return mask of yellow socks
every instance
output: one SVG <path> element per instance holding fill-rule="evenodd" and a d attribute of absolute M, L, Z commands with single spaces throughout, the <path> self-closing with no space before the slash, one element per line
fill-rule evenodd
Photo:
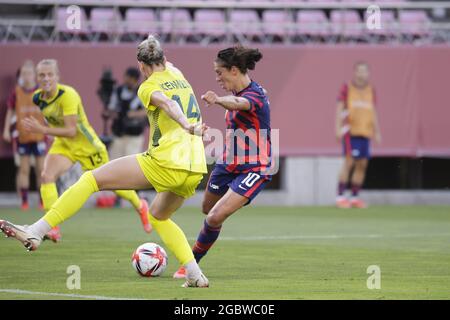
<path fill-rule="evenodd" d="M 185 265 L 189 262 L 193 260 L 195 261 L 194 256 L 185 235 L 181 229 L 171 219 L 163 220 L 164 221 L 158 220 L 149 213 L 149 219 L 153 227 L 157 232 L 167 248 L 173 252 L 176 257 L 179 261 L 181 265 Z"/>
<path fill-rule="evenodd" d="M 140 199 L 137 193 L 133 190 L 115 190 L 116 195 L 120 196 L 120 197 L 125 199 L 129 201 L 137 211 L 140 207 Z"/>
<path fill-rule="evenodd" d="M 73 215 L 80 209 L 92 194 L 98 191 L 97 183 L 91 171 L 88 171 L 83 174 L 78 181 L 63 193 L 43 218 L 51 227 L 55 227 L 71 217 Z"/>
<path fill-rule="evenodd" d="M 44 207 L 45 212 L 46 211 L 50 210 L 51 206 L 55 203 L 58 198 L 58 193 L 56 185 L 56 183 L 48 183 L 44 184 L 41 184 L 40 191 L 40 192 Z"/>

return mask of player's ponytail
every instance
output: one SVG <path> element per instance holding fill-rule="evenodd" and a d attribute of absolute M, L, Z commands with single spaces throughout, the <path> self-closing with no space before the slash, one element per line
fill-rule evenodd
<path fill-rule="evenodd" d="M 236 47 L 229 48 L 219 51 L 216 61 L 218 63 L 222 66 L 230 70 L 234 66 L 238 68 L 242 72 L 240 73 L 246 74 L 250 70 L 254 70 L 257 62 L 261 60 L 263 56 L 262 56 L 261 52 L 257 49 L 246 48 L 241 46 L 234 46 Z"/>
<path fill-rule="evenodd" d="M 164 53 L 160 43 L 154 35 L 150 34 L 147 39 L 143 41 L 138 45 L 137 52 L 137 60 L 144 63 L 148 65 L 160 64 L 164 64 Z"/>

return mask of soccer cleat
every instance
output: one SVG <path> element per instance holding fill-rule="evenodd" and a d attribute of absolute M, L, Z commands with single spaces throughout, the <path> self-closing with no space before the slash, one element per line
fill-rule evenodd
<path fill-rule="evenodd" d="M 193 287 L 204 288 L 209 287 L 209 281 L 203 273 L 200 273 L 199 277 L 193 278 L 186 277 L 186 282 L 181 286 L 185 288 Z"/>
<path fill-rule="evenodd" d="M 337 198 L 336 201 L 336 207 L 339 208 L 351 208 L 351 204 L 350 203 L 346 198 L 342 197 L 343 198 Z"/>
<path fill-rule="evenodd" d="M 16 239 L 21 242 L 28 251 L 34 251 L 38 248 L 42 241 L 43 240 L 28 231 L 28 226 L 23 226 L 15 225 L 9 222 L 4 220 L 0 220 L 0 229 L 7 237 L 11 237 Z"/>
<path fill-rule="evenodd" d="M 139 215 L 145 232 L 147 233 L 151 233 L 152 231 L 152 227 L 149 221 L 149 211 L 148 202 L 144 199 L 140 199 L 140 206 L 138 211 L 137 209 L 137 211 Z"/>
<path fill-rule="evenodd" d="M 28 202 L 23 202 L 21 205 L 21 210 L 23 211 L 27 211 L 29 210 L 29 206 Z"/>
<path fill-rule="evenodd" d="M 367 205 L 363 200 L 355 198 L 356 199 L 351 199 L 350 204 L 352 208 L 367 208 Z"/>
<path fill-rule="evenodd" d="M 55 243 L 60 242 L 62 237 L 59 226 L 57 226 L 53 228 L 45 235 L 43 240 L 50 240 Z"/>
<path fill-rule="evenodd" d="M 173 274 L 173 278 L 177 279 L 181 279 L 186 278 L 186 269 L 182 266 Z"/>

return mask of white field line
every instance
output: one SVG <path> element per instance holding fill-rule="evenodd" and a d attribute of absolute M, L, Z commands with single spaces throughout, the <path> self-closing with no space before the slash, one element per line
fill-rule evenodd
<path fill-rule="evenodd" d="M 38 292 L 16 289 L 0 289 L 0 293 L 8 293 L 22 295 L 29 295 L 48 296 L 63 297 L 81 299 L 107 300 L 141 300 L 143 299 L 133 298 L 110 297 L 105 296 L 89 295 L 67 294 L 60 293 L 42 292 Z"/>
<path fill-rule="evenodd" d="M 300 235 L 260 236 L 226 237 L 228 236 L 221 237 L 218 239 L 225 241 L 253 241 L 276 240 L 299 240 L 316 239 L 320 240 L 335 239 L 376 239 L 383 238 L 387 239 L 392 238 L 425 238 L 442 237 L 446 237 L 450 236 L 450 233 L 432 233 L 428 234 L 396 234 L 392 235 L 374 234 L 367 234 L 341 235 L 337 234 L 323 235 Z M 196 240 L 196 238 L 190 237 L 189 240 Z"/>

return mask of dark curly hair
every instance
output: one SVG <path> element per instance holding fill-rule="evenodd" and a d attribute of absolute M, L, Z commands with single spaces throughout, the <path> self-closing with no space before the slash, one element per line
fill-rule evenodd
<path fill-rule="evenodd" d="M 241 46 L 235 46 L 219 51 L 218 56 L 217 54 L 216 62 L 226 69 L 230 70 L 234 66 L 238 68 L 242 74 L 246 74 L 250 70 L 254 70 L 257 62 L 262 59 L 263 56 L 259 50 L 257 49 L 246 48 Z"/>

